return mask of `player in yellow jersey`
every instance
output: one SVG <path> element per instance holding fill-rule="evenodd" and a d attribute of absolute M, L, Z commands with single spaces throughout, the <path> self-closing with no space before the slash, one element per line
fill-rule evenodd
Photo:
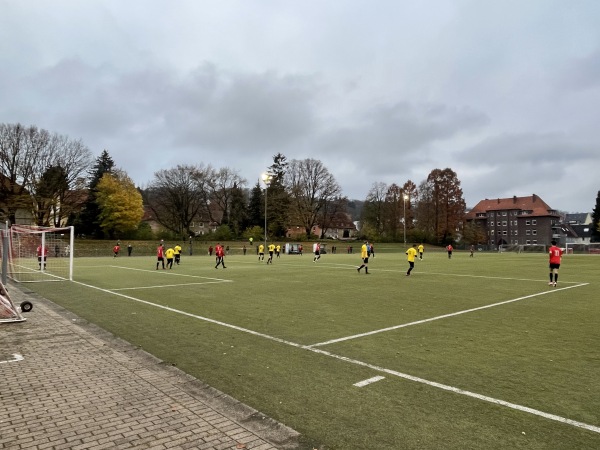
<path fill-rule="evenodd" d="M 264 260 L 264 245 L 262 244 L 261 243 L 258 247 L 258 259 L 259 261 Z"/>
<path fill-rule="evenodd" d="M 360 273 L 360 271 L 364 266 L 365 270 L 365 274 L 369 274 L 368 269 L 368 262 L 370 250 L 368 241 L 365 241 L 361 247 L 361 254 L 362 264 L 357 269 L 358 273 Z"/>
<path fill-rule="evenodd" d="M 178 266 L 180 263 L 180 257 L 182 249 L 182 247 L 178 244 L 176 244 L 174 248 L 174 256 L 175 262 Z"/>
<path fill-rule="evenodd" d="M 168 248 L 165 252 L 165 254 L 167 262 L 167 267 L 170 269 L 172 269 L 173 265 L 173 260 L 175 252 L 173 248 Z"/>
<path fill-rule="evenodd" d="M 419 259 L 422 260 L 423 258 L 424 249 L 424 245 L 421 243 L 418 247 L 418 249 Z"/>
<path fill-rule="evenodd" d="M 409 264 L 409 268 L 406 274 L 406 276 L 410 276 L 412 269 L 413 271 L 416 255 L 417 257 L 417 248 L 416 250 L 417 245 L 413 243 L 413 246 L 406 251 L 407 259 Z"/>
<path fill-rule="evenodd" d="M 268 245 L 269 257 L 267 261 L 267 264 L 272 264 L 273 260 L 273 256 L 275 249 L 275 245 L 271 243 L 271 244 Z"/>

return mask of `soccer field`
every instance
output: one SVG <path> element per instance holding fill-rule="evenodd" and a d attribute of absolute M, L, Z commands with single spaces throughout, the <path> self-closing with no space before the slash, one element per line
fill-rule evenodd
<path fill-rule="evenodd" d="M 369 263 L 370 274 L 357 273 L 359 254 L 325 254 L 314 264 L 311 254 L 282 256 L 269 266 L 252 254 L 225 257 L 226 269 L 214 269 L 214 257 L 183 255 L 181 266 L 157 271 L 155 257 L 76 258 L 74 282 L 29 283 L 27 287 L 167 362 L 302 433 L 306 448 L 335 449 L 600 449 L 600 255 L 564 256 L 557 287 L 548 287 L 547 254 L 481 253 L 455 252 L 451 260 L 442 252 L 427 252 L 408 278 L 404 246 L 382 244 Z"/>

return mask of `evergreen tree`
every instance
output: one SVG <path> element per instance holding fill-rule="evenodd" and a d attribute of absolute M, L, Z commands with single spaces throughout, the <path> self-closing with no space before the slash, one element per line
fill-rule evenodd
<path fill-rule="evenodd" d="M 251 227 L 257 226 L 262 227 L 264 224 L 264 199 L 262 189 L 258 180 L 256 184 L 252 189 L 250 194 L 250 198 L 248 208 L 248 226 Z"/>
<path fill-rule="evenodd" d="M 115 164 L 108 152 L 105 149 L 96 160 L 95 164 L 89 173 L 90 178 L 88 186 L 88 197 L 78 218 L 74 224 L 79 233 L 100 238 L 104 235 L 100 224 L 100 215 L 101 211 L 97 201 L 97 187 L 103 175 L 111 172 Z"/>
<path fill-rule="evenodd" d="M 600 242 L 600 191 L 598 191 L 595 207 L 592 214 L 592 231 L 591 242 Z"/>
<path fill-rule="evenodd" d="M 289 202 L 289 196 L 284 184 L 284 179 L 288 164 L 284 155 L 278 153 L 273 158 L 273 164 L 269 167 L 268 171 L 271 176 L 270 182 L 268 186 L 268 204 L 267 208 L 268 214 L 268 227 L 272 235 L 276 237 L 285 237 L 289 225 L 288 220 Z"/>

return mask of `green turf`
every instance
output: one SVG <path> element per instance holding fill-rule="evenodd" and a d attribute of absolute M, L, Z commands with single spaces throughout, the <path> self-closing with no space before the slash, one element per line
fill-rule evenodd
<path fill-rule="evenodd" d="M 314 264 L 311 255 L 284 255 L 268 266 L 251 253 L 226 257 L 227 269 L 214 270 L 214 257 L 184 255 L 181 265 L 169 270 L 156 270 L 154 257 L 76 258 L 75 283 L 31 283 L 27 287 L 198 378 L 303 433 L 307 448 L 338 449 L 469 449 L 492 448 L 539 449 L 600 449 L 600 351 L 599 256 L 565 256 L 557 288 L 547 287 L 547 258 L 545 254 L 478 253 L 472 259 L 467 252 L 456 252 L 450 261 L 443 252 L 426 252 L 424 261 L 417 261 L 413 275 L 407 278 L 404 246 L 386 244 L 369 263 L 371 275 L 358 274 L 359 254 L 327 254 Z M 446 386 L 558 416 L 558 421 L 441 388 Z M 362 388 L 352 384 L 379 375 L 386 378 Z M 563 418 L 596 427 L 594 432 L 563 422 Z M 406 324 L 410 325 L 362 336 L 357 335 Z M 438 317 L 472 309 L 476 310 L 443 318 Z M 426 381 L 406 379 L 406 374 Z"/>

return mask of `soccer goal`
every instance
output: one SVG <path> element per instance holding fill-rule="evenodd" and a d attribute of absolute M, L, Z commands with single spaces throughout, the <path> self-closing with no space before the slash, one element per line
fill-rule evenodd
<path fill-rule="evenodd" d="M 19 225 L 13 225 L 7 230 L 2 231 L 3 240 L 2 251 L 2 258 L 8 262 L 2 265 L 7 267 L 7 276 L 14 281 L 20 282 L 64 281 L 73 279 L 74 227 L 55 228 Z M 4 244 L 4 239 L 8 239 L 8 245 Z"/>
<path fill-rule="evenodd" d="M 509 245 L 499 246 L 499 252 L 507 252 L 528 253 L 545 253 L 548 249 L 546 245 L 540 244 L 513 244 Z"/>
<path fill-rule="evenodd" d="M 565 254 L 593 254 L 600 255 L 600 242 L 595 243 L 565 243 Z"/>

